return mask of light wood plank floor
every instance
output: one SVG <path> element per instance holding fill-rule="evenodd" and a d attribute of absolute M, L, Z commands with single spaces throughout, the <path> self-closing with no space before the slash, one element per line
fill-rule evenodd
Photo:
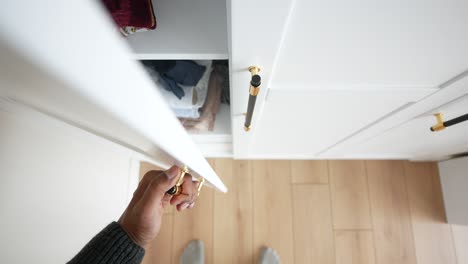
<path fill-rule="evenodd" d="M 170 208 L 164 215 L 162 230 L 145 256 L 144 263 L 177 263 L 184 246 L 192 239 L 201 239 L 206 243 L 206 263 L 256 263 L 262 246 L 272 247 L 280 253 L 283 263 L 352 264 L 468 264 L 468 227 L 446 225 L 438 171 L 435 163 L 412 163 L 404 161 L 236 161 L 229 159 L 211 159 L 211 163 L 230 190 L 226 195 L 207 188 L 203 190 L 194 209 L 180 213 Z M 144 163 L 139 174 L 156 168 Z"/>

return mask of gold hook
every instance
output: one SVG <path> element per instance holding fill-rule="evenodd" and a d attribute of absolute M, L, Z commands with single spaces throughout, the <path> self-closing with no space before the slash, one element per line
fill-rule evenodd
<path fill-rule="evenodd" d="M 443 114 L 441 113 L 437 113 L 433 115 L 436 117 L 437 123 L 437 124 L 431 127 L 430 130 L 434 132 L 443 130 L 447 127 L 444 124 L 443 118 Z"/>

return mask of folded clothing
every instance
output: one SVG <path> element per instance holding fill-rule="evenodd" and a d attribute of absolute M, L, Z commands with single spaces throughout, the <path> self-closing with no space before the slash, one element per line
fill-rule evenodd
<path fill-rule="evenodd" d="M 182 99 L 185 95 L 184 91 L 180 85 L 191 86 L 195 86 L 199 82 L 206 70 L 205 66 L 198 65 L 198 64 L 192 61 L 182 60 L 163 60 L 159 61 L 143 61 L 144 65 L 148 67 L 153 69 L 159 73 L 160 77 L 160 82 L 166 90 L 171 91 L 178 99 Z"/>
<path fill-rule="evenodd" d="M 200 113 L 199 109 L 172 109 L 176 116 L 176 117 L 181 118 L 193 119 L 197 119 L 200 118 Z"/>
<path fill-rule="evenodd" d="M 181 99 L 177 98 L 173 92 L 166 90 L 161 83 L 162 77 L 156 69 L 163 71 L 168 71 L 172 66 L 169 64 L 158 64 L 157 62 L 149 61 L 144 61 L 143 63 L 149 75 L 155 83 L 161 84 L 158 87 L 160 92 L 170 107 L 178 117 L 196 119 L 200 117 L 200 108 L 204 105 L 207 95 L 209 78 L 210 78 L 211 67 L 212 61 L 196 61 L 197 65 L 204 67 L 206 69 L 200 79 L 195 86 L 179 85 L 185 95 Z M 191 82 L 184 81 L 184 83 L 189 83 Z"/>
<path fill-rule="evenodd" d="M 212 70 L 209 80 L 207 97 L 203 106 L 199 112 L 201 113 L 200 117 L 195 119 L 187 118 L 179 118 L 183 126 L 189 131 L 193 133 L 197 133 L 205 131 L 213 131 L 216 118 L 221 102 L 220 98 L 222 91 L 221 87 L 222 85 L 223 79 L 218 72 Z"/>
<path fill-rule="evenodd" d="M 136 32 L 150 30 L 155 29 L 157 24 L 151 0 L 101 0 L 109 12 L 115 22 L 120 29 L 121 33 L 126 36 Z"/>
<path fill-rule="evenodd" d="M 208 61 L 204 60 L 206 61 L 195 61 L 196 63 L 205 67 L 206 69 L 202 77 L 198 82 L 196 86 L 193 87 L 193 94 L 192 107 L 190 108 L 195 108 L 200 109 L 205 103 L 207 97 L 208 91 L 208 87 L 211 73 L 212 65 L 212 61 Z M 178 106 L 177 108 L 183 108 L 182 106 Z M 182 85 L 184 89 L 187 87 Z"/>

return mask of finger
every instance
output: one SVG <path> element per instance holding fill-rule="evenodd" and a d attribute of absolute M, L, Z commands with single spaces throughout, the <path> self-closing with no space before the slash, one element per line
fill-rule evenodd
<path fill-rule="evenodd" d="M 180 168 L 173 166 L 168 170 L 160 174 L 152 179 L 149 184 L 143 195 L 141 200 L 142 204 L 148 206 L 153 207 L 158 204 L 161 204 L 163 198 L 168 190 L 177 183 L 178 177 L 181 172 Z"/>
<path fill-rule="evenodd" d="M 176 207 L 178 211 L 182 211 L 188 208 L 189 204 L 188 202 L 183 202 L 185 203 L 180 204 L 179 203 Z"/>
<path fill-rule="evenodd" d="M 189 195 L 181 193 L 181 194 L 175 196 L 174 195 L 170 201 L 170 204 L 173 205 L 179 205 L 185 202 L 189 202 L 191 198 Z"/>
<path fill-rule="evenodd" d="M 177 195 L 173 196 L 169 203 L 172 205 L 177 205 L 183 203 L 184 201 L 188 201 L 191 200 L 192 194 L 193 193 L 192 188 L 193 190 L 192 183 L 192 177 L 188 174 L 187 173 L 184 177 L 182 184 L 180 187 L 181 189 L 181 193 Z"/>
<path fill-rule="evenodd" d="M 193 190 L 193 186 L 195 186 L 195 185 L 194 181 L 190 186 L 191 190 L 190 193 L 185 191 L 185 189 L 182 190 L 183 193 L 173 197 L 170 202 L 171 205 L 178 205 L 182 204 L 186 202 L 188 203 L 192 203 L 197 198 L 196 195 Z"/>
<path fill-rule="evenodd" d="M 191 196 L 191 191 L 192 187 L 190 185 L 191 181 L 191 177 L 190 175 L 186 173 L 183 178 L 182 183 L 179 187 L 181 191 L 178 195 L 174 195 L 176 196 L 166 194 L 163 199 L 163 206 L 167 205 L 168 200 L 169 201 L 171 205 L 178 204 L 182 202 L 182 201 L 189 200 Z M 187 195 L 189 196 L 187 199 Z M 177 197 L 177 199 L 174 198 Z"/>
<path fill-rule="evenodd" d="M 184 177 L 184 181 L 182 185 L 182 192 L 183 194 L 187 194 L 190 198 L 188 199 L 191 200 L 192 199 L 195 192 L 195 182 L 193 182 L 192 177 L 192 176 L 188 174 Z"/>

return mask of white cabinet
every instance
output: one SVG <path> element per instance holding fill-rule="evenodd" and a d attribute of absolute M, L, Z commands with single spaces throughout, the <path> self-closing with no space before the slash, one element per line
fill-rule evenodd
<path fill-rule="evenodd" d="M 410 107 L 410 103 L 414 103 L 442 87 L 444 83 L 468 69 L 468 2 L 452 0 L 409 1 L 362 1 L 358 4 L 344 1 L 316 1 L 299 0 L 264 2 L 232 1 L 229 11 L 231 15 L 230 56 L 232 67 L 231 89 L 235 103 L 232 108 L 233 121 L 234 157 L 281 158 L 299 157 L 304 158 L 344 158 L 352 156 L 353 149 L 328 155 L 328 148 L 333 149 L 374 124 L 399 111 Z M 243 130 L 244 114 L 247 107 L 249 80 L 250 75 L 246 68 L 255 64 L 262 68 L 263 87 L 259 95 L 250 133 Z M 371 157 L 386 157 L 392 154 L 383 150 L 372 153 Z"/>
<path fill-rule="evenodd" d="M 468 122 L 459 123 L 437 132 L 432 132 L 429 128 L 437 123 L 434 114 L 442 113 L 446 121 L 464 115 L 468 113 L 468 78 L 465 74 L 439 91 L 419 102 L 391 115 L 363 131 L 358 135 L 324 153 L 324 157 L 356 157 L 412 159 L 439 159 L 468 151 Z"/>
<path fill-rule="evenodd" d="M 341 1 L 315 1 L 299 0 L 273 1 L 159 0 L 153 2 L 158 26 L 154 31 L 137 33 L 125 39 L 118 35 L 109 18 L 93 0 L 66 5 L 56 0 L 47 0 L 45 4 L 56 7 L 50 16 L 36 14 L 37 6 L 8 2 L 3 10 L 23 10 L 19 15 L 12 11 L 5 11 L 0 26 L 5 52 L 10 49 L 16 50 L 48 73 L 54 73 L 63 86 L 75 85 L 87 89 L 64 92 L 49 84 L 45 90 L 17 90 L 16 96 L 30 104 L 146 153 L 174 158 L 180 163 L 189 164 L 192 156 L 197 157 L 193 165 L 216 178 L 201 156 L 232 156 L 238 158 L 349 158 L 366 155 L 370 158 L 407 157 L 425 157 L 437 149 L 436 155 L 454 151 L 449 145 L 460 145 L 460 141 L 441 140 L 439 145 L 416 152 L 397 148 L 395 141 L 429 122 L 430 117 L 404 124 L 464 94 L 456 92 L 447 97 L 447 82 L 468 69 L 468 2 L 455 0 L 403 1 L 362 1 L 358 4 Z M 222 106 L 213 132 L 187 136 L 155 91 L 155 86 L 138 65 L 137 60 L 162 60 L 166 59 L 214 60 L 227 58 L 230 63 L 230 86 L 231 106 Z M 243 129 L 249 95 L 250 66 L 261 67 L 262 84 L 253 116 L 252 127 L 249 133 Z M 399 126 L 401 131 L 393 133 L 394 137 L 379 141 L 373 138 Z M 155 133 L 162 125 L 176 132 L 162 136 Z M 28 29 L 16 30 L 16 21 L 23 17 Z M 441 102 L 428 107 L 426 99 L 429 94 Z M 413 136 L 426 140 L 415 132 Z M 157 114 L 168 118 L 156 119 Z"/>

